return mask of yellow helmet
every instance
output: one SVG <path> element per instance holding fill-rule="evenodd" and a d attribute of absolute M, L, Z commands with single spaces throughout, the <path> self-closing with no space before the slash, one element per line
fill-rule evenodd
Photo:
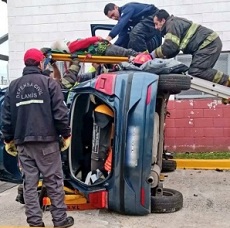
<path fill-rule="evenodd" d="M 107 115 L 111 117 L 114 117 L 114 113 L 107 105 L 103 104 L 101 105 L 100 105 L 95 108 L 95 112 L 102 113 Z"/>

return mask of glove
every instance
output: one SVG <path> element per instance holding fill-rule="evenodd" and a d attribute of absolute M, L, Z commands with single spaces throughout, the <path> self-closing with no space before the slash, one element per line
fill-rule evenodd
<path fill-rule="evenodd" d="M 51 58 L 50 60 L 50 64 L 52 65 L 57 62 L 55 61 L 57 60 L 55 60 Z"/>
<path fill-rule="evenodd" d="M 16 157 L 14 156 L 16 156 L 18 152 L 17 153 L 17 149 L 13 140 L 8 143 L 4 142 L 5 144 L 5 148 L 6 152 L 12 156 Z"/>
<path fill-rule="evenodd" d="M 55 62 L 56 64 L 56 60 L 52 59 L 51 56 L 46 58 L 45 59 L 44 64 L 44 68 L 45 70 L 50 63 L 51 67 Z"/>
<path fill-rule="evenodd" d="M 61 137 L 60 141 L 60 145 L 61 149 L 62 152 L 69 148 L 71 141 L 71 134 L 69 137 L 65 138 Z"/>

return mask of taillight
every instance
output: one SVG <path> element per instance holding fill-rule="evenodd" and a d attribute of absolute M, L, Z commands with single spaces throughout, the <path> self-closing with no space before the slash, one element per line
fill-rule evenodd
<path fill-rule="evenodd" d="M 146 104 L 148 105 L 150 103 L 151 99 L 152 88 L 151 85 L 149 85 L 147 91 Z"/>
<path fill-rule="evenodd" d="M 146 205 L 145 204 L 145 192 L 144 188 L 141 188 L 140 197 L 140 201 L 142 206 Z"/>
<path fill-rule="evenodd" d="M 89 199 L 90 205 L 98 209 L 103 208 L 108 208 L 108 195 L 107 191 L 103 190 L 104 191 L 101 191 L 89 193 Z"/>
<path fill-rule="evenodd" d="M 98 76 L 95 84 L 95 89 L 109 95 L 113 95 L 114 93 L 115 84 L 115 80 L 117 75 L 115 74 L 109 73 L 111 74 L 107 73 L 109 74 L 104 73 L 106 74 L 102 74 Z"/>

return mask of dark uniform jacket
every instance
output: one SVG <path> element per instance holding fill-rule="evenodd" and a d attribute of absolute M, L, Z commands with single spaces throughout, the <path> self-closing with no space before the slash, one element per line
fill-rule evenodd
<path fill-rule="evenodd" d="M 167 20 L 165 24 L 162 29 L 162 35 L 165 36 L 165 40 L 163 44 L 155 50 L 156 57 L 163 58 L 170 58 L 174 57 L 181 51 L 186 54 L 192 54 L 198 50 L 204 48 L 218 37 L 217 33 L 205 27 L 183 18 L 178 17 L 170 16 Z"/>
<path fill-rule="evenodd" d="M 121 7 L 119 7 L 120 17 L 119 21 L 118 22 L 113 28 L 109 34 L 110 37 L 115 38 L 119 33 L 119 41 L 116 41 L 115 45 L 119 45 L 118 46 L 124 42 L 126 42 L 127 34 L 128 30 L 130 26 L 134 26 L 138 23 L 139 23 L 143 17 L 147 17 L 151 15 L 154 15 L 158 10 L 158 8 L 153 5 L 140 3 L 134 2 L 130 2 L 132 3 L 128 3 Z"/>
<path fill-rule="evenodd" d="M 42 74 L 39 68 L 31 66 L 29 67 L 25 67 L 23 71 L 23 76 L 11 82 L 6 93 L 2 111 L 2 131 L 5 141 L 8 142 L 14 139 L 16 145 L 26 142 L 50 142 L 58 140 L 59 135 L 67 138 L 70 134 L 70 130 L 68 118 L 68 110 L 65 104 L 62 92 L 59 84 L 53 79 Z"/>

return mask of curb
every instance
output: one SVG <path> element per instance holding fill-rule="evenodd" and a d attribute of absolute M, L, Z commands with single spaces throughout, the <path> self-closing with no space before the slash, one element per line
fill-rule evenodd
<path fill-rule="evenodd" d="M 217 160 L 211 159 L 173 159 L 177 164 L 177 169 L 196 169 L 215 170 L 230 170 L 230 159 L 215 159 Z"/>

